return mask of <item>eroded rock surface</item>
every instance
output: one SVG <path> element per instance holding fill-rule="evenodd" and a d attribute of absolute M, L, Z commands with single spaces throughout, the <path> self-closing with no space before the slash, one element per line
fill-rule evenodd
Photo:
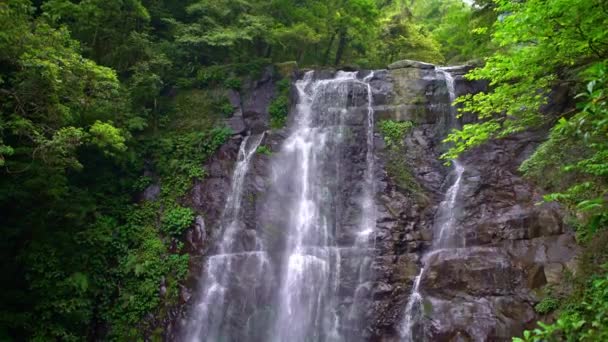
<path fill-rule="evenodd" d="M 532 306 L 538 301 L 535 291 L 549 282 L 558 282 L 571 265 L 576 249 L 574 239 L 564 224 L 559 207 L 549 204 L 536 205 L 541 201 L 541 191 L 522 178 L 517 169 L 545 137 L 545 132 L 527 132 L 485 144 L 465 154 L 460 161 L 465 167 L 462 189 L 457 198 L 459 212 L 454 229 L 464 236 L 466 248 L 434 251 L 425 256 L 433 238 L 433 219 L 445 192 L 454 181 L 449 169 L 437 160 L 444 147 L 440 143 L 450 124 L 449 109 L 444 79 L 431 68 L 417 68 L 409 63 L 403 67 L 390 70 L 384 79 L 377 81 L 392 83 L 376 87 L 389 92 L 381 96 L 387 101 L 379 110 L 379 119 L 410 120 L 417 124 L 405 139 L 406 152 L 403 158 L 420 186 L 418 192 L 396 188 L 389 177 L 383 178 L 384 190 L 379 196 L 386 209 L 381 208 L 379 256 L 377 260 L 378 286 L 390 285 L 393 290 L 389 297 L 375 302 L 374 341 L 399 341 L 399 329 L 411 288 L 424 258 L 425 270 L 422 276 L 420 289 L 423 299 L 423 318 L 413 326 L 413 337 L 417 341 L 509 341 L 539 319 Z M 485 82 L 470 82 L 462 79 L 469 67 L 448 68 L 454 78 L 457 95 L 484 90 Z M 460 123 L 471 122 L 471 117 L 465 114 Z"/>
<path fill-rule="evenodd" d="M 411 60 L 391 64 L 388 70 L 376 70 L 369 82 L 372 88 L 375 120 L 409 120 L 415 124 L 404 140 L 404 153 L 400 156 L 403 166 L 416 182 L 411 187 L 403 186 L 388 173 L 389 153 L 379 132 L 375 134 L 375 171 L 377 216 L 374 257 L 371 266 L 375 279 L 362 287 L 370 299 L 366 304 L 365 321 L 370 324 L 355 332 L 372 341 L 399 341 L 399 331 L 405 308 L 414 281 L 423 263 L 427 266 L 421 280 L 421 293 L 424 299 L 424 318 L 414 325 L 414 336 L 421 341 L 508 341 L 538 319 L 532 306 L 538 301 L 537 290 L 547 284 L 559 282 L 566 271 L 572 270 L 572 262 L 576 249 L 572 235 L 564 224 L 559 208 L 550 204 L 536 205 L 541 199 L 541 191 L 522 178 L 517 169 L 520 164 L 544 138 L 544 132 L 528 132 L 486 144 L 462 156 L 461 163 L 466 166 L 462 189 L 458 197 L 460 213 L 455 226 L 467 241 L 464 249 L 429 252 L 433 239 L 433 226 L 436 213 L 445 193 L 454 180 L 450 170 L 439 158 L 445 147 L 440 142 L 454 122 L 445 77 L 432 65 Z M 189 252 L 193 255 L 192 278 L 183 291 L 183 310 L 176 314 L 166 337 L 175 341 L 175 332 L 187 309 L 196 299 L 195 289 L 206 254 L 216 238 L 218 221 L 230 187 L 230 178 L 242 136 L 237 134 L 216 155 L 206 167 L 209 176 L 193 188 L 187 200 L 200 215 L 188 238 Z M 284 237 L 278 227 L 264 222 L 275 222 L 283 215 L 279 206 L 266 207 L 272 186 L 271 162 L 274 155 L 256 154 L 246 178 L 242 204 L 242 243 L 246 248 L 251 236 L 261 236 L 272 250 L 279 250 Z M 274 94 L 273 76 L 265 74 L 261 80 L 251 83 L 247 95 L 230 95 L 235 111 L 231 123 L 240 134 L 264 132 L 268 129 L 267 107 Z M 362 145 L 352 144 L 339 156 L 350 168 L 352 176 L 339 178 L 342 197 L 347 201 L 358 187 L 356 174 L 363 170 L 365 141 L 361 129 L 366 109 L 362 105 L 360 118 L 348 123 L 353 129 L 353 137 Z M 485 82 L 468 82 L 462 77 L 470 67 L 458 67 L 447 70 L 454 76 L 457 95 L 475 92 L 485 89 Z M 278 152 L 290 128 L 267 133 L 261 144 Z M 254 281 L 244 275 L 231 278 L 235 282 L 233 296 L 246 296 Z M 339 240 L 345 244 L 353 239 L 349 231 L 354 223 L 348 221 L 349 213 L 345 213 Z M 345 304 L 355 285 L 352 275 L 345 271 L 342 278 Z M 243 317 L 233 317 L 230 323 L 242 327 L 253 308 L 245 307 Z M 333 78 L 335 70 L 315 71 L 316 79 Z M 356 269 L 357 259 L 346 260 L 345 269 Z M 253 334 L 248 341 L 264 340 L 262 336 Z M 255 319 L 271 319 L 273 313 L 262 310 L 266 316 Z M 465 115 L 460 123 L 470 122 L 472 117 Z M 362 79 L 370 73 L 361 70 L 358 77 Z M 268 300 L 260 299 L 259 306 L 269 305 Z M 352 203 L 343 203 L 347 209 Z"/>

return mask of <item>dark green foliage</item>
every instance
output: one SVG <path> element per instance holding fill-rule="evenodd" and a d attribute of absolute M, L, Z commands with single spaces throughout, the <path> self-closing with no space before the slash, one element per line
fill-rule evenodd
<path fill-rule="evenodd" d="M 270 124 L 271 128 L 276 129 L 280 129 L 285 125 L 289 111 L 290 104 L 289 99 L 289 92 L 291 84 L 289 78 L 285 78 L 277 82 L 277 94 L 274 100 L 270 104 L 268 109 L 270 116 Z"/>
<path fill-rule="evenodd" d="M 230 73 L 229 71 L 229 67 L 224 65 L 213 65 L 215 66 L 203 67 L 197 71 L 196 79 L 202 87 L 212 86 L 214 85 L 221 84 L 228 79 Z"/>
<path fill-rule="evenodd" d="M 579 261 L 579 269 L 592 268 L 584 272 L 577 272 L 569 295 L 559 302 L 547 299 L 539 304 L 538 309 L 543 312 L 557 309 L 558 317 L 554 324 L 539 323 L 540 328 L 526 332 L 523 339 L 527 341 L 598 341 L 608 339 L 606 307 L 608 303 L 605 248 L 594 248 L 592 241 L 606 236 L 608 224 L 608 101 L 606 95 L 608 88 L 607 63 L 608 54 L 607 9 L 605 1 L 597 0 L 582 1 L 578 0 L 548 1 L 541 0 L 519 1 L 497 0 L 492 6 L 502 16 L 492 28 L 492 44 L 500 48 L 486 60 L 484 66 L 467 74 L 467 78 L 490 80 L 490 92 L 468 95 L 456 100 L 463 104 L 462 111 L 476 113 L 480 121 L 453 132 L 446 140 L 455 144 L 443 157 L 450 160 L 466 150 L 484 143 L 489 139 L 505 137 L 514 133 L 546 126 L 551 127 L 549 138 L 519 167 L 525 176 L 550 192 L 543 199 L 559 202 L 567 209 L 570 223 L 577 229 L 577 238 L 591 258 Z M 548 114 L 541 110 L 553 88 L 567 85 L 575 94 L 576 107 L 561 113 Z"/>
<path fill-rule="evenodd" d="M 429 3 L 362 0 L 247 1 L 209 0 L 163 1 L 135 0 L 108 1 L 104 0 L 8 0 L 0 2 L 0 228 L 0 260 L 5 280 L 0 291 L 0 339 L 51 341 L 113 340 L 120 341 L 144 340 L 144 331 L 156 329 L 151 322 L 162 319 L 168 306 L 177 301 L 179 285 L 186 278 L 188 259 L 179 240 L 196 215 L 183 200 L 195 180 L 205 176 L 203 164 L 232 134 L 221 122 L 235 110 L 226 97 L 228 90 L 245 90 L 261 78 L 272 63 L 295 59 L 300 65 L 354 64 L 381 67 L 398 58 L 416 58 L 437 62 L 477 57 L 488 45 L 484 39 L 491 32 L 483 18 L 491 18 L 492 12 L 456 6 L 454 1 L 438 5 L 434 0 Z M 585 174 L 585 183 L 575 192 L 555 183 L 555 192 L 573 197 L 569 200 L 585 212 L 584 226 L 600 228 L 605 222 L 601 193 L 593 190 L 604 176 L 602 166 L 602 130 L 588 136 L 591 148 L 579 159 L 572 158 L 570 174 Z M 380 123 L 392 156 L 387 166 L 399 187 L 416 191 L 417 183 L 403 162 L 402 139 L 411 123 Z M 591 41 L 594 49 L 605 47 L 601 29 L 592 16 L 580 16 L 591 20 L 580 25 L 584 32 L 595 26 L 587 40 L 571 36 L 565 44 L 541 41 L 549 57 L 557 54 L 563 63 L 550 59 L 550 66 L 568 65 L 573 59 L 556 53 L 546 46 L 560 46 L 590 54 L 581 42 Z M 284 127 L 287 119 L 291 79 L 278 81 L 276 96 L 269 108 L 272 128 Z M 602 126 L 598 108 L 590 107 L 577 119 L 582 135 Z M 162 188 L 156 201 L 142 201 L 140 192 L 156 182 Z M 597 83 L 582 102 L 601 104 Z M 437 5 L 442 14 L 421 18 L 420 13 Z M 533 70 L 531 80 L 540 75 L 537 88 L 545 86 L 544 70 Z M 496 120 L 485 125 L 488 138 L 496 133 Z M 587 13 L 581 1 L 572 13 Z M 270 155 L 268 146 L 260 146 L 258 153 Z M 509 82 L 520 75 L 509 75 Z"/>
<path fill-rule="evenodd" d="M 231 117 L 235 110 L 229 99 L 225 96 L 224 96 L 217 99 L 219 100 L 214 101 L 213 106 L 223 117 Z"/>
<path fill-rule="evenodd" d="M 242 83 L 240 79 L 233 77 L 229 78 L 224 81 L 224 87 L 228 88 L 229 89 L 237 90 L 238 91 L 241 87 Z"/>
<path fill-rule="evenodd" d="M 147 187 L 153 184 L 153 180 L 151 177 L 147 176 L 141 176 L 134 182 L 133 187 L 133 191 L 140 192 L 144 191 Z"/>

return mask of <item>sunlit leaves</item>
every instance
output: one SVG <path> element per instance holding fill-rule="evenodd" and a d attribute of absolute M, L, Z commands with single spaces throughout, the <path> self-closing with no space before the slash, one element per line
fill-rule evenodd
<path fill-rule="evenodd" d="M 476 113 L 481 120 L 500 119 L 501 127 L 491 135 L 485 135 L 486 138 L 498 137 L 520 131 L 529 127 L 537 127 L 553 119 L 540 113 L 541 106 L 546 103 L 548 95 L 552 87 L 565 77 L 572 76 L 568 69 L 573 65 L 589 63 L 608 52 L 608 34 L 604 29 L 608 20 L 602 9 L 601 1 L 558 0 L 554 1 L 534 0 L 523 2 L 502 0 L 496 2 L 501 18 L 494 27 L 493 42 L 502 49 L 486 60 L 485 66 L 474 70 L 466 76 L 470 79 L 490 81 L 491 92 L 466 97 L 458 101 L 464 104 L 462 111 Z M 452 156 L 463 150 L 452 149 Z M 471 134 L 468 138 L 479 139 Z"/>

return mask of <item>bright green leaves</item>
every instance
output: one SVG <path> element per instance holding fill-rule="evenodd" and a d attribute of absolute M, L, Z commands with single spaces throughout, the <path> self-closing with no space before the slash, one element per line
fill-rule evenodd
<path fill-rule="evenodd" d="M 501 128 L 500 124 L 493 120 L 487 121 L 478 124 L 465 124 L 461 130 L 455 130 L 443 141 L 449 143 L 454 143 L 453 147 L 441 156 L 442 159 L 449 160 L 456 159 L 458 155 L 469 149 L 480 145 L 492 137 Z"/>
<path fill-rule="evenodd" d="M 546 200 L 553 201 L 558 201 L 566 205 L 577 214 L 578 219 L 586 225 L 586 229 L 579 232 L 581 238 L 589 237 L 599 229 L 605 227 L 608 222 L 608 204 L 606 200 L 608 184 L 607 180 L 608 174 L 608 102 L 605 95 L 608 90 L 608 77 L 605 63 L 599 63 L 589 68 L 583 74 L 588 80 L 585 91 L 577 96 L 579 100 L 578 106 L 579 110 L 576 114 L 568 118 L 562 117 L 554 127 L 548 140 L 520 167 L 527 175 L 537 179 L 543 176 L 539 166 L 543 166 L 542 161 L 551 159 L 551 154 L 559 155 L 564 150 L 569 151 L 570 155 L 560 160 L 557 166 L 562 179 L 569 180 L 552 189 L 555 193 L 546 196 Z"/>
<path fill-rule="evenodd" d="M 554 324 L 545 324 L 541 322 L 538 323 L 539 327 L 531 331 L 524 332 L 523 338 L 514 338 L 513 342 L 564 341 L 604 341 L 608 339 L 608 329 L 605 328 L 608 324 L 608 299 L 608 276 L 604 275 L 595 277 L 589 281 L 581 296 L 577 301 L 570 304 L 567 309 L 561 312 L 558 318 Z"/>
<path fill-rule="evenodd" d="M 97 120 L 89 129 L 92 144 L 111 154 L 115 151 L 120 152 L 124 152 L 127 148 L 125 144 L 126 140 L 121 131 L 109 123 L 104 123 Z"/>
<path fill-rule="evenodd" d="M 0 38 L 0 58 L 6 61 L 6 74 L 3 86 L 10 88 L 0 92 L 3 104 L 0 134 L 7 141 L 20 141 L 4 147 L 0 152 L 2 163 L 9 166 L 14 161 L 21 164 L 36 160 L 53 169 L 80 169 L 83 165 L 76 159 L 79 146 L 91 143 L 105 149 L 111 147 L 123 152 L 125 148 L 124 134 L 109 124 L 102 124 L 100 120 L 121 120 L 120 95 L 120 84 L 114 71 L 80 56 L 77 43 L 70 38 L 67 29 L 54 29 L 40 19 L 27 26 L 23 25 L 28 18 L 15 12 L 14 7 L 0 6 L 0 21 L 17 21 L 10 26 L 22 28 L 11 37 Z M 19 39 L 19 44 L 14 44 L 13 39 Z"/>
<path fill-rule="evenodd" d="M 485 66 L 469 73 L 466 78 L 478 80 L 483 79 L 490 81 L 491 91 L 466 97 L 460 100 L 463 105 L 462 111 L 475 113 L 482 119 L 487 120 L 492 118 L 501 128 L 484 138 L 498 137 L 541 125 L 551 120 L 539 111 L 552 87 L 562 78 L 570 77 L 568 68 L 579 64 L 584 65 L 608 53 L 608 34 L 603 28 L 608 21 L 601 9 L 601 1 L 588 1 L 566 0 L 552 1 L 534 0 L 524 2 L 498 1 L 497 12 L 504 14 L 494 27 L 493 43 L 502 48 L 487 60 Z M 457 146 L 448 154 L 452 156 L 458 153 Z M 485 137 L 468 135 L 464 137 L 480 139 Z M 476 145 L 460 139 L 464 145 Z M 479 129 L 484 133 L 488 133 L 488 129 Z"/>
<path fill-rule="evenodd" d="M 379 122 L 378 126 L 381 133 L 388 148 L 399 148 L 403 147 L 405 135 L 412 129 L 413 125 L 412 121 L 402 121 L 384 120 Z"/>
<path fill-rule="evenodd" d="M 178 206 L 168 210 L 163 214 L 162 221 L 162 231 L 168 234 L 173 236 L 177 236 L 181 235 L 184 231 L 190 227 L 194 220 L 194 213 L 191 209 Z"/>

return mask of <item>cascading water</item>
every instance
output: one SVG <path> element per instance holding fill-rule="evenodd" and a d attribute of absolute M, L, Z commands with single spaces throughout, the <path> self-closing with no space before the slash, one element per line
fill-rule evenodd
<path fill-rule="evenodd" d="M 355 341 L 362 337 L 360 332 L 352 333 L 359 321 L 366 292 L 360 285 L 369 280 L 370 253 L 375 227 L 373 129 L 372 93 L 369 81 L 372 76 L 359 81 L 355 72 L 338 72 L 334 78 L 325 80 L 314 80 L 314 72 L 308 72 L 296 85 L 299 96 L 294 126 L 274 164 L 274 182 L 277 195 L 273 207 L 280 206 L 284 212 L 281 224 L 285 234 L 282 274 L 276 305 L 276 319 L 269 340 L 278 342 L 323 341 Z M 357 138 L 364 135 L 367 142 L 363 150 Z M 364 163 L 353 162 L 360 156 Z M 355 283 L 351 289 L 347 283 Z"/>
<path fill-rule="evenodd" d="M 434 239 L 431 248 L 431 255 L 435 251 L 445 249 L 460 248 L 465 246 L 465 237 L 458 232 L 456 223 L 458 218 L 459 211 L 458 204 L 458 196 L 460 192 L 465 167 L 457 161 L 452 160 L 454 181 L 446 193 L 444 199 L 440 204 L 434 220 Z M 423 297 L 420 291 L 420 284 L 425 271 L 425 257 L 422 260 L 422 266 L 419 273 L 415 279 L 413 287 L 405 309 L 404 316 L 400 329 L 401 342 L 410 342 L 414 341 L 414 325 L 421 319 Z M 443 77 L 446 82 L 447 89 L 449 94 L 450 104 L 456 99 L 454 79 L 447 68 L 438 68 L 437 70 Z M 449 118 L 447 126 L 450 128 L 454 128 L 456 124 L 455 115 L 455 109 L 451 105 Z"/>
<path fill-rule="evenodd" d="M 225 204 L 220 223 L 220 230 L 221 236 L 218 240 L 212 254 L 207 257 L 203 276 L 199 291 L 200 298 L 190 314 L 191 319 L 187 323 L 183 339 L 188 342 L 211 341 L 228 341 L 239 340 L 238 335 L 241 331 L 236 331 L 226 322 L 228 318 L 243 309 L 246 303 L 237 303 L 226 295 L 234 284 L 235 271 L 246 269 L 249 274 L 248 285 L 252 290 L 261 286 L 260 282 L 268 282 L 261 277 L 272 273 L 270 260 L 261 240 L 256 237 L 251 249 L 247 250 L 238 243 L 238 235 L 242 233 L 241 212 L 241 206 L 244 182 L 252 157 L 263 139 L 264 134 L 244 138 L 241 144 L 232 178 L 231 189 Z M 249 304 L 255 307 L 255 302 Z"/>
<path fill-rule="evenodd" d="M 247 137 L 242 142 L 232 181 L 232 187 L 225 206 L 220 224 L 221 235 L 206 262 L 197 300 L 182 335 L 184 341 L 278 341 L 357 341 L 363 339 L 362 332 L 365 327 L 363 314 L 369 304 L 372 279 L 371 268 L 376 221 L 374 170 L 374 115 L 370 82 L 374 75 L 359 79 L 356 72 L 338 72 L 332 79 L 316 80 L 312 71 L 296 82 L 299 98 L 290 132 L 281 149 L 272 156 L 272 176 L 268 191 L 258 204 L 260 217 L 254 229 L 246 229 L 241 212 L 243 189 L 250 161 L 264 136 Z M 256 243 L 242 243 L 251 240 L 252 234 Z"/>

